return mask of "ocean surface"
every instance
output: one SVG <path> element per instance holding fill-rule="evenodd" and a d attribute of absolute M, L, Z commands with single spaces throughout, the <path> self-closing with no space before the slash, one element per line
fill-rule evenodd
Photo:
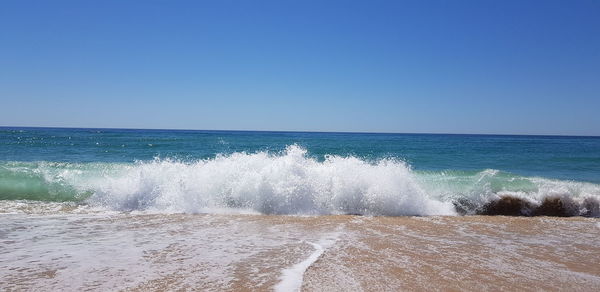
<path fill-rule="evenodd" d="M 522 215 L 551 215 L 556 213 L 597 217 L 600 194 L 600 137 L 407 134 L 284 132 L 160 130 L 41 128 L 5 128 L 0 128 L 0 212 L 15 212 L 25 204 L 30 207 L 37 202 L 44 202 L 46 207 L 92 208 L 110 211 L 136 211 L 178 213 L 242 213 L 319 215 L 336 214 L 385 215 L 440 215 L 504 213 Z"/>

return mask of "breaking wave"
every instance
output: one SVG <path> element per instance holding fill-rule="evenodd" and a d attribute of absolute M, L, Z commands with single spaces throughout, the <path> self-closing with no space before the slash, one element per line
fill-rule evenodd
<path fill-rule="evenodd" d="M 369 161 L 353 156 L 327 156 L 323 162 L 310 157 L 305 149 L 292 145 L 280 153 L 235 153 L 192 162 L 163 159 L 133 163 L 65 163 L 43 162 L 7 162 L 0 164 L 0 200 L 22 200 L 67 202 L 119 211 L 151 211 L 177 213 L 252 212 L 267 214 L 348 214 L 393 216 L 408 215 L 444 215 L 467 214 L 504 215 L 600 216 L 598 209 L 599 185 L 590 183 L 523 177 L 494 170 L 476 172 L 456 171 L 428 172 L 412 170 L 405 162 L 395 159 Z"/>

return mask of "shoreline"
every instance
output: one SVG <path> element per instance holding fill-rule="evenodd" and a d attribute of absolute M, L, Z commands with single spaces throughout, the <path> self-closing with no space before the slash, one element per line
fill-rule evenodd
<path fill-rule="evenodd" d="M 337 291 L 341 290 L 374 291 L 409 290 L 560 290 L 579 291 L 600 289 L 600 268 L 596 265 L 600 250 L 600 219 L 579 217 L 437 216 L 415 217 L 401 217 L 337 215 L 319 216 L 190 214 L 63 213 L 32 216 L 28 214 L 0 214 L 5 224 L 0 229 L 6 251 L 0 254 L 0 287 L 9 290 L 64 289 L 71 291 L 84 289 L 101 290 L 154 291 L 179 289 L 200 290 L 247 290 L 270 291 L 281 282 L 286 270 L 297 268 L 293 276 L 297 284 L 300 276 L 302 291 Z"/>

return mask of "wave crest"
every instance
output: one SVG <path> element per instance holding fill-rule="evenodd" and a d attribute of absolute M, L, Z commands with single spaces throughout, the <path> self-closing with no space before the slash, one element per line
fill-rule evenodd
<path fill-rule="evenodd" d="M 410 215 L 445 215 L 468 214 L 505 215 L 566 215 L 600 216 L 597 200 L 600 196 L 600 186 L 596 184 L 524 177 L 496 170 L 486 170 L 478 172 L 458 171 L 426 172 L 413 171 L 405 162 L 392 158 L 371 162 L 352 156 L 327 156 L 323 162 L 310 157 L 305 149 L 292 144 L 280 153 L 259 152 L 255 153 L 240 152 L 192 162 L 164 159 L 127 164 L 107 163 L 84 163 L 78 164 L 43 162 L 34 163 L 14 162 L 0 164 L 0 200 L 75 201 L 89 206 L 121 211 L 134 211 L 138 210 L 175 213 L 252 212 L 267 214 L 305 214 L 309 215 L 332 214 L 383 215 L 389 216 Z"/>
<path fill-rule="evenodd" d="M 292 145 L 279 155 L 260 152 L 251 154 L 238 153 L 190 163 L 167 160 L 161 160 L 124 167 L 118 175 L 110 176 L 98 181 L 91 187 L 96 191 L 88 202 L 122 210 L 144 210 L 148 209 L 175 212 L 209 212 L 213 209 L 233 209 L 254 211 L 266 214 L 327 214 L 412 215 L 454 214 L 452 205 L 429 198 L 416 181 L 408 166 L 404 162 L 387 159 L 372 163 L 353 157 L 328 156 L 323 163 L 307 156 L 305 149 Z"/>

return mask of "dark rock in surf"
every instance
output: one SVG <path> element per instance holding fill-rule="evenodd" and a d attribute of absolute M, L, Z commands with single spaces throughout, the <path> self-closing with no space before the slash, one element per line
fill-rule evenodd
<path fill-rule="evenodd" d="M 572 199 L 566 196 L 561 196 L 559 197 L 546 197 L 539 206 L 535 209 L 535 216 L 546 216 L 563 217 L 578 216 L 580 212 L 579 211 L 579 205 Z"/>
<path fill-rule="evenodd" d="M 533 208 L 535 210 L 535 205 L 528 201 L 524 199 L 516 197 L 510 196 L 503 196 L 498 199 L 491 201 L 483 205 L 479 210 L 478 214 L 485 215 L 493 215 L 516 216 L 531 216 Z"/>

